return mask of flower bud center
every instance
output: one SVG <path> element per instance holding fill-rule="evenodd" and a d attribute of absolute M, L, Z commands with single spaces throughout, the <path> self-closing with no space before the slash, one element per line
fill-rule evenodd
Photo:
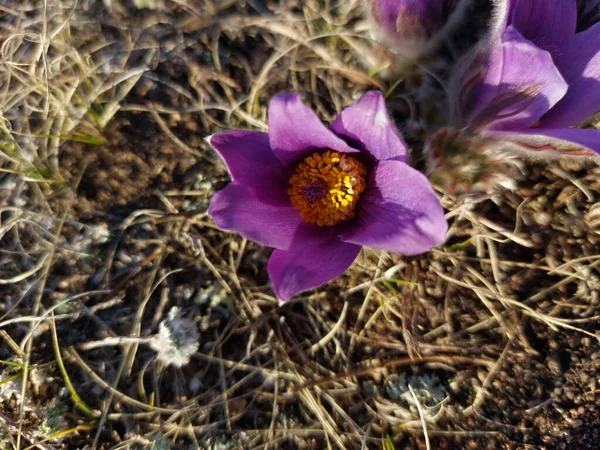
<path fill-rule="evenodd" d="M 289 181 L 291 186 L 288 190 L 292 206 L 298 210 L 305 221 L 320 226 L 333 226 L 354 216 L 357 202 L 365 187 L 366 168 L 363 164 L 349 155 L 329 150 L 321 154 L 316 153 L 304 159 L 298 166 Z"/>

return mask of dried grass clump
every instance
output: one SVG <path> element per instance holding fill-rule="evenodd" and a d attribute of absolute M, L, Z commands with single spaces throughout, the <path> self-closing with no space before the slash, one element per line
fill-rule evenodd
<path fill-rule="evenodd" d="M 105 241 L 108 233 L 102 226 L 79 223 L 70 213 L 77 183 L 66 185 L 61 166 L 61 151 L 66 142 L 74 141 L 98 145 L 103 144 L 102 130 L 120 108 L 121 101 L 149 67 L 154 53 L 132 41 L 104 34 L 102 27 L 81 3 L 66 1 L 20 1 L 0 6 L 2 26 L 0 30 L 0 222 L 0 284 L 3 288 L 0 315 L 3 341 L 2 358 L 14 360 L 19 368 L 16 378 L 21 386 L 13 419 L 4 418 L 4 432 L 10 435 L 11 445 L 19 448 L 30 445 L 45 446 L 39 442 L 53 441 L 66 430 L 66 424 L 57 422 L 42 410 L 28 409 L 34 398 L 44 404 L 53 399 L 40 395 L 53 390 L 44 381 L 40 387 L 34 379 L 40 361 L 35 356 L 44 334 L 55 320 L 73 317 L 78 299 L 94 296 L 93 291 L 71 296 L 60 294 L 60 273 L 85 271 L 85 259 L 90 248 Z M 34 431 L 38 420 L 44 422 Z"/>

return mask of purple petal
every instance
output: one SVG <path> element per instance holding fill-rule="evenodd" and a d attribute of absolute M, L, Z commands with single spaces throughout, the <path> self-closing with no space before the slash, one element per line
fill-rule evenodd
<path fill-rule="evenodd" d="M 219 154 L 223 159 L 233 180 L 243 185 L 258 191 L 271 191 L 271 185 L 283 187 L 279 191 L 283 192 L 288 186 L 289 174 L 271 149 L 268 134 L 254 131 L 225 131 L 214 135 L 209 138 L 209 143 Z"/>
<path fill-rule="evenodd" d="M 371 172 L 368 182 L 367 189 L 359 201 L 356 219 L 340 234 L 343 241 L 359 245 L 364 245 L 384 250 L 410 255 L 420 254 L 444 242 L 447 225 L 442 207 L 427 178 L 406 164 L 395 161 L 382 161 Z"/>
<path fill-rule="evenodd" d="M 600 154 L 600 130 L 592 129 L 566 128 L 546 129 L 548 128 L 536 128 L 528 130 L 516 132 L 491 132 L 489 135 L 499 138 L 510 140 L 527 146 L 526 150 L 535 151 L 549 151 L 577 155 L 587 156 L 591 151 Z"/>
<path fill-rule="evenodd" d="M 302 220 L 299 214 L 291 205 L 287 190 L 289 186 L 289 175 L 271 150 L 266 133 L 247 131 L 228 131 L 213 135 L 210 139 L 210 143 L 225 161 L 234 182 L 218 193 L 212 199 L 209 213 L 219 228 L 237 231 L 243 236 L 262 245 L 288 249 L 296 229 Z"/>
<path fill-rule="evenodd" d="M 567 93 L 563 98 L 542 120 L 543 126 L 552 128 L 572 125 L 584 120 L 600 110 L 600 22 L 578 35 L 563 47 L 563 53 L 557 58 L 557 64 L 569 86 Z"/>
<path fill-rule="evenodd" d="M 503 33 L 501 41 L 493 45 L 490 51 L 489 60 L 482 79 L 471 91 L 474 107 L 471 111 L 471 124 L 472 128 L 485 127 L 498 130 L 523 129 L 532 126 L 553 106 L 562 98 L 567 90 L 567 85 L 556 67 L 549 53 L 540 49 L 524 38 L 510 25 Z"/>
<path fill-rule="evenodd" d="M 303 104 L 299 95 L 293 94 L 279 94 L 271 100 L 268 110 L 269 140 L 274 153 L 281 162 L 287 166 L 299 162 L 315 151 L 322 150 L 333 150 L 345 153 L 355 153 L 359 151 L 352 148 L 325 126 L 312 110 Z"/>
<path fill-rule="evenodd" d="M 287 195 L 283 196 L 281 192 L 266 192 L 261 195 L 246 186 L 233 182 L 213 196 L 208 213 L 219 227 L 226 230 L 234 230 L 246 238 L 262 245 L 283 249 L 289 248 L 292 243 L 297 229 L 303 221 L 297 211 L 293 208 Z"/>
<path fill-rule="evenodd" d="M 397 128 L 389 116 L 383 95 L 377 91 L 371 91 L 366 93 L 353 105 L 343 110 L 338 116 L 331 127 L 335 133 L 349 139 L 353 146 L 367 152 L 377 160 L 396 160 L 405 162 L 407 158 L 406 145 L 399 133 Z"/>
<path fill-rule="evenodd" d="M 575 0 L 515 0 L 512 5 L 509 20 L 509 24 L 513 25 L 525 38 L 554 55 L 558 54 L 563 44 L 568 41 L 575 35 L 577 19 L 577 5 Z"/>
<path fill-rule="evenodd" d="M 290 249 L 284 250 L 274 250 L 269 260 L 267 269 L 278 298 L 284 301 L 303 291 L 316 287 L 329 281 L 342 274 L 352 263 L 360 252 L 361 246 L 341 242 L 334 234 L 334 229 L 324 229 L 311 225 L 305 224 L 299 228 Z"/>

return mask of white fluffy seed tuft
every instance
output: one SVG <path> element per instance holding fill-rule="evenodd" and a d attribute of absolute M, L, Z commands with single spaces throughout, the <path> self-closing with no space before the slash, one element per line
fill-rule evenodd
<path fill-rule="evenodd" d="M 153 339 L 150 344 L 152 349 L 156 351 L 158 360 L 166 366 L 171 365 L 178 367 L 186 366 L 195 352 L 196 353 L 199 347 L 199 333 L 196 324 L 193 320 L 182 317 L 180 308 L 174 306 L 169 312 L 167 318 L 162 321 L 159 326 L 159 332 Z"/>

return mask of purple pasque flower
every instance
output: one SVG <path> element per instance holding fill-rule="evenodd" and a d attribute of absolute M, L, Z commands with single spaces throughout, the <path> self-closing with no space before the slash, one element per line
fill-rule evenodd
<path fill-rule="evenodd" d="M 371 18 L 375 23 L 374 32 L 392 48 L 397 50 L 401 55 L 411 58 L 416 58 L 432 50 L 447 34 L 456 22 L 455 18 L 460 15 L 459 11 L 465 12 L 472 0 L 367 0 L 367 8 Z"/>
<path fill-rule="evenodd" d="M 353 105 L 343 110 L 328 129 L 302 101 L 298 94 L 280 94 L 273 98 L 268 109 L 269 133 L 250 131 L 227 131 L 212 135 L 209 143 L 220 154 L 228 168 L 233 182 L 213 196 L 209 213 L 219 228 L 236 231 L 249 240 L 275 248 L 269 260 L 267 269 L 279 299 L 286 300 L 299 293 L 327 282 L 342 274 L 354 261 L 363 245 L 408 255 L 420 254 L 443 242 L 447 228 L 442 207 L 427 178 L 408 165 L 406 145 L 389 117 L 382 94 L 371 90 Z"/>
<path fill-rule="evenodd" d="M 487 42 L 459 63 L 450 84 L 455 116 L 454 126 L 482 136 L 508 149 L 523 151 L 530 157 L 538 152 L 590 156 L 600 152 L 600 130 L 572 128 L 600 110 L 600 24 L 596 24 L 582 32 L 576 33 L 578 5 L 576 0 L 506 0 L 498 29 Z"/>

